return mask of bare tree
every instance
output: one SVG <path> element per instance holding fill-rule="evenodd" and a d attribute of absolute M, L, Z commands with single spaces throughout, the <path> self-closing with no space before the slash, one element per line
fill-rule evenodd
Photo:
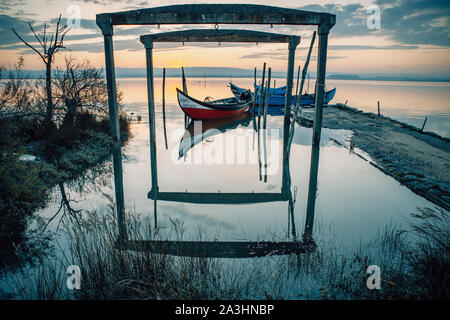
<path fill-rule="evenodd" d="M 39 50 L 24 40 L 13 28 L 12 30 L 19 39 L 27 46 L 38 54 L 46 66 L 46 89 L 47 101 L 45 117 L 45 122 L 49 125 L 52 121 L 54 106 L 52 92 L 52 77 L 51 72 L 55 54 L 62 49 L 66 49 L 63 44 L 64 38 L 68 31 L 70 30 L 67 25 L 61 26 L 61 15 L 60 15 L 57 23 L 55 32 L 50 34 L 50 39 L 47 33 L 47 25 L 45 22 L 42 34 L 37 34 L 30 22 L 29 26 L 40 46 Z"/>
<path fill-rule="evenodd" d="M 72 124 L 77 113 L 85 111 L 98 116 L 105 116 L 108 114 L 107 93 L 107 89 L 103 74 L 103 70 L 92 66 L 88 60 L 78 61 L 72 57 L 67 57 L 65 61 L 66 65 L 64 70 L 58 69 L 53 83 L 55 90 L 55 95 L 56 101 L 55 106 L 60 113 L 63 114 L 63 125 Z"/>
<path fill-rule="evenodd" d="M 0 83 L 0 117 L 5 118 L 12 118 L 28 116 L 35 116 L 38 114 L 38 110 L 34 105 L 34 89 L 30 84 L 26 76 L 23 71 L 24 60 L 22 56 L 20 56 L 17 63 L 15 64 L 13 69 L 8 69 L 6 79 L 5 76 L 6 67 L 0 66 L 0 80 L 4 79 L 7 81 Z"/>

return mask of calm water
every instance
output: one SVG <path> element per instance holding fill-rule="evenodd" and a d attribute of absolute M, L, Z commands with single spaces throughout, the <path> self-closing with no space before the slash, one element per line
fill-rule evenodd
<path fill-rule="evenodd" d="M 166 84 L 166 122 L 168 149 L 165 148 L 161 107 L 161 78 L 155 81 L 157 154 L 159 192 L 238 192 L 247 193 L 280 192 L 282 185 L 282 117 L 268 117 L 267 158 L 273 165 L 269 166 L 267 181 L 260 177 L 257 136 L 252 129 L 252 123 L 245 123 L 231 132 L 231 136 L 247 136 L 238 150 L 245 153 L 246 160 L 244 164 L 211 163 L 196 163 L 194 156 L 202 158 L 221 149 L 224 157 L 237 149 L 226 141 L 224 132 L 208 138 L 187 152 L 186 158 L 178 159 L 180 140 L 184 133 L 184 123 L 183 114 L 176 101 L 175 88 L 181 85 L 180 79 L 169 78 Z M 362 159 L 332 141 L 333 139 L 347 145 L 352 133 L 348 131 L 323 129 L 322 136 L 316 209 L 316 225 L 326 227 L 330 226 L 343 244 L 349 245 L 361 240 L 371 239 L 376 235 L 377 229 L 391 222 L 400 222 L 418 207 L 434 206 L 429 202 L 418 196 L 391 178 L 386 176 Z M 252 240 L 268 238 L 289 239 L 290 222 L 288 218 L 288 201 L 283 201 L 255 204 L 194 204 L 169 201 L 157 201 L 158 226 L 167 226 L 172 218 L 184 222 L 187 237 L 195 238 L 200 229 L 204 238 L 223 240 Z M 126 208 L 142 212 L 153 222 L 153 201 L 147 198 L 151 185 L 146 86 L 144 79 L 119 79 L 118 84 L 124 95 L 126 108 L 133 117 L 142 116 L 142 122 L 132 124 L 133 137 L 128 145 L 123 148 L 123 177 Z M 294 219 L 297 231 L 301 233 L 305 218 L 311 149 L 311 129 L 297 127 L 290 159 L 291 192 L 295 200 Z M 206 86 L 203 79 L 189 79 L 188 86 L 190 95 L 202 99 L 206 96 L 221 98 L 231 95 L 226 85 L 228 79 L 207 79 Z M 73 188 L 68 187 L 71 199 L 82 200 L 74 205 L 75 209 L 106 209 L 106 199 L 95 190 L 81 194 Z M 348 81 L 336 81 L 338 92 L 335 102 L 342 101 L 345 91 L 356 85 Z M 381 92 L 383 84 L 368 83 L 363 85 L 373 90 L 367 96 L 376 99 L 377 92 Z M 59 203 L 55 202 L 39 213 L 43 216 L 50 217 L 57 211 Z M 106 177 L 109 182 L 99 188 L 104 192 L 113 194 L 113 176 Z M 352 101 L 362 101 L 364 95 L 358 90 L 358 95 L 353 95 Z M 252 79 L 238 79 L 239 83 L 250 86 Z M 437 105 L 433 112 L 445 111 Z M 411 84 L 418 90 L 424 89 L 416 84 Z M 421 112 L 413 110 L 411 117 Z"/>
<path fill-rule="evenodd" d="M 450 137 L 450 82 L 421 82 L 377 81 L 335 80 L 327 80 L 327 89 L 338 88 L 333 103 L 344 103 L 348 100 L 347 105 L 370 112 L 377 112 L 377 101 L 380 101 L 381 111 L 384 115 L 403 121 L 418 127 L 422 126 L 424 119 L 428 117 L 425 128 L 426 131 L 433 131 L 443 136 Z M 200 78 L 188 79 L 190 93 L 197 97 L 211 96 L 215 98 L 221 98 L 230 96 L 230 89 L 224 86 L 231 80 L 223 79 L 208 78 L 205 85 L 205 80 Z M 132 104 L 141 104 L 146 102 L 146 85 L 144 79 L 119 79 L 119 84 L 126 93 L 126 102 Z M 176 79 L 169 79 L 167 91 L 169 102 L 176 103 L 176 97 L 172 94 L 177 86 L 181 88 L 181 82 Z M 235 83 L 246 88 L 252 88 L 254 80 L 246 78 L 231 79 Z M 155 100 L 161 102 L 161 85 L 157 85 L 161 79 L 157 79 L 156 86 L 157 90 Z M 284 79 L 276 79 L 277 87 L 284 84 Z M 314 81 L 310 80 L 310 91 L 313 92 Z"/>
<path fill-rule="evenodd" d="M 192 147 L 180 158 L 180 141 L 185 133 L 184 116 L 178 105 L 175 94 L 176 85 L 181 87 L 181 80 L 171 78 L 166 85 L 166 114 L 167 150 L 165 144 L 161 107 L 161 79 L 157 79 L 155 83 L 158 184 L 160 192 L 178 192 L 185 195 L 194 192 L 206 192 L 214 195 L 233 192 L 246 194 L 243 198 L 259 193 L 280 193 L 284 184 L 282 155 L 283 117 L 268 116 L 266 134 L 253 131 L 253 122 L 246 119 L 227 125 L 229 132 L 218 131 Z M 323 128 L 321 141 L 314 232 L 318 246 L 338 246 L 344 250 L 351 249 L 361 241 L 374 239 L 379 229 L 391 223 L 399 224 L 418 207 L 433 207 L 433 204 L 404 187 L 334 141 L 348 146 L 352 131 Z M 294 225 L 298 235 L 302 235 L 305 219 L 310 162 L 312 129 L 297 126 L 290 155 L 288 176 L 291 182 L 287 189 L 294 201 L 294 210 L 289 212 L 289 200 L 247 204 L 199 204 L 157 200 L 157 218 L 159 228 L 168 228 L 175 222 L 184 226 L 184 240 L 200 239 L 225 241 L 266 240 L 291 240 Z M 152 186 L 146 85 L 144 79 L 119 79 L 118 84 L 124 95 L 124 103 L 129 114 L 135 119 L 142 117 L 141 122 L 133 121 L 131 128 L 133 137 L 122 150 L 124 191 L 127 214 L 142 213 L 144 220 L 154 224 L 154 201 L 146 197 Z M 413 99 L 406 93 L 426 90 L 427 86 L 398 84 L 405 96 L 404 102 L 398 93 L 384 83 L 353 83 L 349 81 L 335 81 L 338 91 L 335 102 L 350 100 L 349 105 L 367 104 L 368 111 L 375 107 L 378 96 L 386 85 L 382 107 L 385 114 L 401 110 L 408 119 L 420 119 L 421 115 L 439 114 L 440 121 L 429 121 L 439 133 L 448 132 L 448 109 L 443 107 L 444 97 L 427 108 L 407 109 L 388 108 L 388 98 L 408 104 L 406 99 Z M 65 192 L 73 209 L 95 210 L 99 215 L 107 211 L 109 202 L 101 193 L 114 195 L 114 178 L 112 172 L 112 161 L 107 161 L 101 170 L 85 174 L 83 188 L 76 184 L 65 184 Z M 207 79 L 206 88 L 204 80 L 189 79 L 188 84 L 189 94 L 202 100 L 206 96 L 221 98 L 231 96 L 226 84 L 229 79 Z M 57 248 L 67 249 L 66 240 L 57 229 L 61 213 L 55 217 L 61 202 L 61 189 L 55 188 L 53 201 L 44 209 L 36 213 L 45 220 L 54 217 L 48 228 L 56 232 L 53 242 Z M 445 84 L 429 86 L 429 93 L 435 91 L 448 96 Z M 238 79 L 240 85 L 251 87 L 251 79 Z M 354 88 L 358 85 L 368 90 L 368 94 Z M 263 163 L 268 163 L 267 172 Z M 422 97 L 422 101 L 433 100 Z"/>

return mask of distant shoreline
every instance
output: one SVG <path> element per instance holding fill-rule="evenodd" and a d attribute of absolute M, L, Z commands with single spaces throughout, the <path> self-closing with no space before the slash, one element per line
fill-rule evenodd
<path fill-rule="evenodd" d="M 450 82 L 450 76 L 444 74 L 438 75 L 404 74 L 384 74 L 380 73 L 368 74 L 346 73 L 333 73 L 331 72 L 327 74 L 327 79 L 332 80 L 349 80 L 372 81 L 397 81 L 420 82 Z M 221 67 L 185 67 L 184 69 L 187 78 L 240 78 L 253 79 L 255 70 L 241 68 Z M 140 68 L 129 68 L 115 67 L 115 74 L 116 78 L 146 78 L 146 69 Z M 22 75 L 29 79 L 39 79 L 45 77 L 44 70 L 23 70 Z M 181 78 L 181 68 L 165 68 L 167 78 Z M 281 79 L 286 79 L 286 72 L 282 71 L 272 71 L 272 78 Z M 153 74 L 155 78 L 160 78 L 163 74 L 163 68 L 153 68 Z M 1 74 L 6 80 L 9 76 L 9 73 L 15 70 L 5 70 Z M 261 80 L 262 74 L 262 68 L 256 69 L 256 77 Z M 315 80 L 315 72 L 309 72 L 308 76 L 311 80 Z M 53 77 L 58 77 L 57 72 L 53 72 Z M 295 79 L 298 76 L 295 73 Z"/>
<path fill-rule="evenodd" d="M 417 79 L 395 78 L 358 78 L 340 77 L 331 75 L 327 77 L 327 80 L 338 80 L 361 81 L 377 81 L 406 82 L 428 82 L 445 83 L 450 82 L 450 79 Z M 219 75 L 207 75 L 206 78 L 212 78 L 219 79 L 217 78 L 253 79 L 253 76 Z M 144 75 L 135 75 L 137 76 L 129 75 L 116 75 L 116 79 L 144 79 L 147 77 Z M 203 75 L 193 75 L 186 78 L 191 79 L 203 79 L 206 77 Z M 33 76 L 21 78 L 19 79 L 26 79 L 35 80 L 42 79 L 45 77 Z M 181 78 L 181 75 L 166 75 L 166 78 Z M 282 79 L 287 78 L 284 76 L 272 76 L 273 79 Z M 1 80 L 5 80 L 12 79 L 9 77 L 4 77 L 0 79 Z M 154 78 L 162 78 L 162 75 L 154 75 Z M 311 77 L 311 80 L 314 80 L 314 77 Z"/>

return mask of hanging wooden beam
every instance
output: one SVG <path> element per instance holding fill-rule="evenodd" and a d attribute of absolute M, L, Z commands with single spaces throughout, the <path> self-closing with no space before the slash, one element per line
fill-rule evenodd
<path fill-rule="evenodd" d="M 184 5 L 174 5 L 112 13 L 103 13 L 96 16 L 97 25 L 105 24 L 118 25 L 139 25 L 152 24 L 156 25 L 171 24 L 257 24 L 280 25 L 314 25 L 327 24 L 330 28 L 335 24 L 336 18 L 333 14 L 270 6 L 249 4 L 188 4 Z"/>
<path fill-rule="evenodd" d="M 265 32 L 237 29 L 195 29 L 191 30 L 187 30 L 159 33 L 149 34 L 141 36 L 141 41 L 164 42 L 240 42 L 249 43 L 253 42 L 262 43 L 288 43 L 291 36 L 289 35 Z"/>

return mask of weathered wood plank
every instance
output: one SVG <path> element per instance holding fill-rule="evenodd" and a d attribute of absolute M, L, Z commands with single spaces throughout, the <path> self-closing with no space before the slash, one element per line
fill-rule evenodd
<path fill-rule="evenodd" d="M 261 5 L 249 4 L 187 4 L 183 5 L 175 5 L 135 10 L 113 13 L 97 14 L 97 23 L 101 28 L 101 24 L 121 25 L 164 24 L 254 24 L 307 25 L 317 25 L 324 24 L 331 28 L 335 23 L 336 19 L 335 15 L 327 13 L 306 11 L 302 10 Z"/>
<path fill-rule="evenodd" d="M 163 200 L 167 201 L 191 203 L 206 204 L 240 204 L 259 203 L 281 201 L 288 201 L 288 195 L 281 193 L 221 193 L 185 192 L 159 192 L 155 193 L 153 189 L 148 193 L 147 197 L 154 200 L 156 196 L 157 200 Z"/>
<path fill-rule="evenodd" d="M 298 44 L 300 41 L 300 36 L 294 36 L 281 34 L 265 32 L 247 30 L 227 29 L 195 29 L 191 30 L 187 30 L 161 33 L 143 35 L 139 38 L 143 44 L 150 42 L 247 42 L 270 43 L 289 43 L 289 41 L 293 41 Z"/>
<path fill-rule="evenodd" d="M 160 254 L 166 254 L 178 256 L 219 258 L 240 258 L 261 257 L 269 255 L 275 255 L 298 254 L 312 252 L 317 248 L 314 242 L 299 242 L 293 241 L 289 242 L 285 241 L 284 242 L 254 241 L 250 242 L 246 241 L 178 241 L 153 240 L 129 240 L 124 243 L 115 245 L 119 248 L 123 249 L 139 251 L 148 251 Z"/>

